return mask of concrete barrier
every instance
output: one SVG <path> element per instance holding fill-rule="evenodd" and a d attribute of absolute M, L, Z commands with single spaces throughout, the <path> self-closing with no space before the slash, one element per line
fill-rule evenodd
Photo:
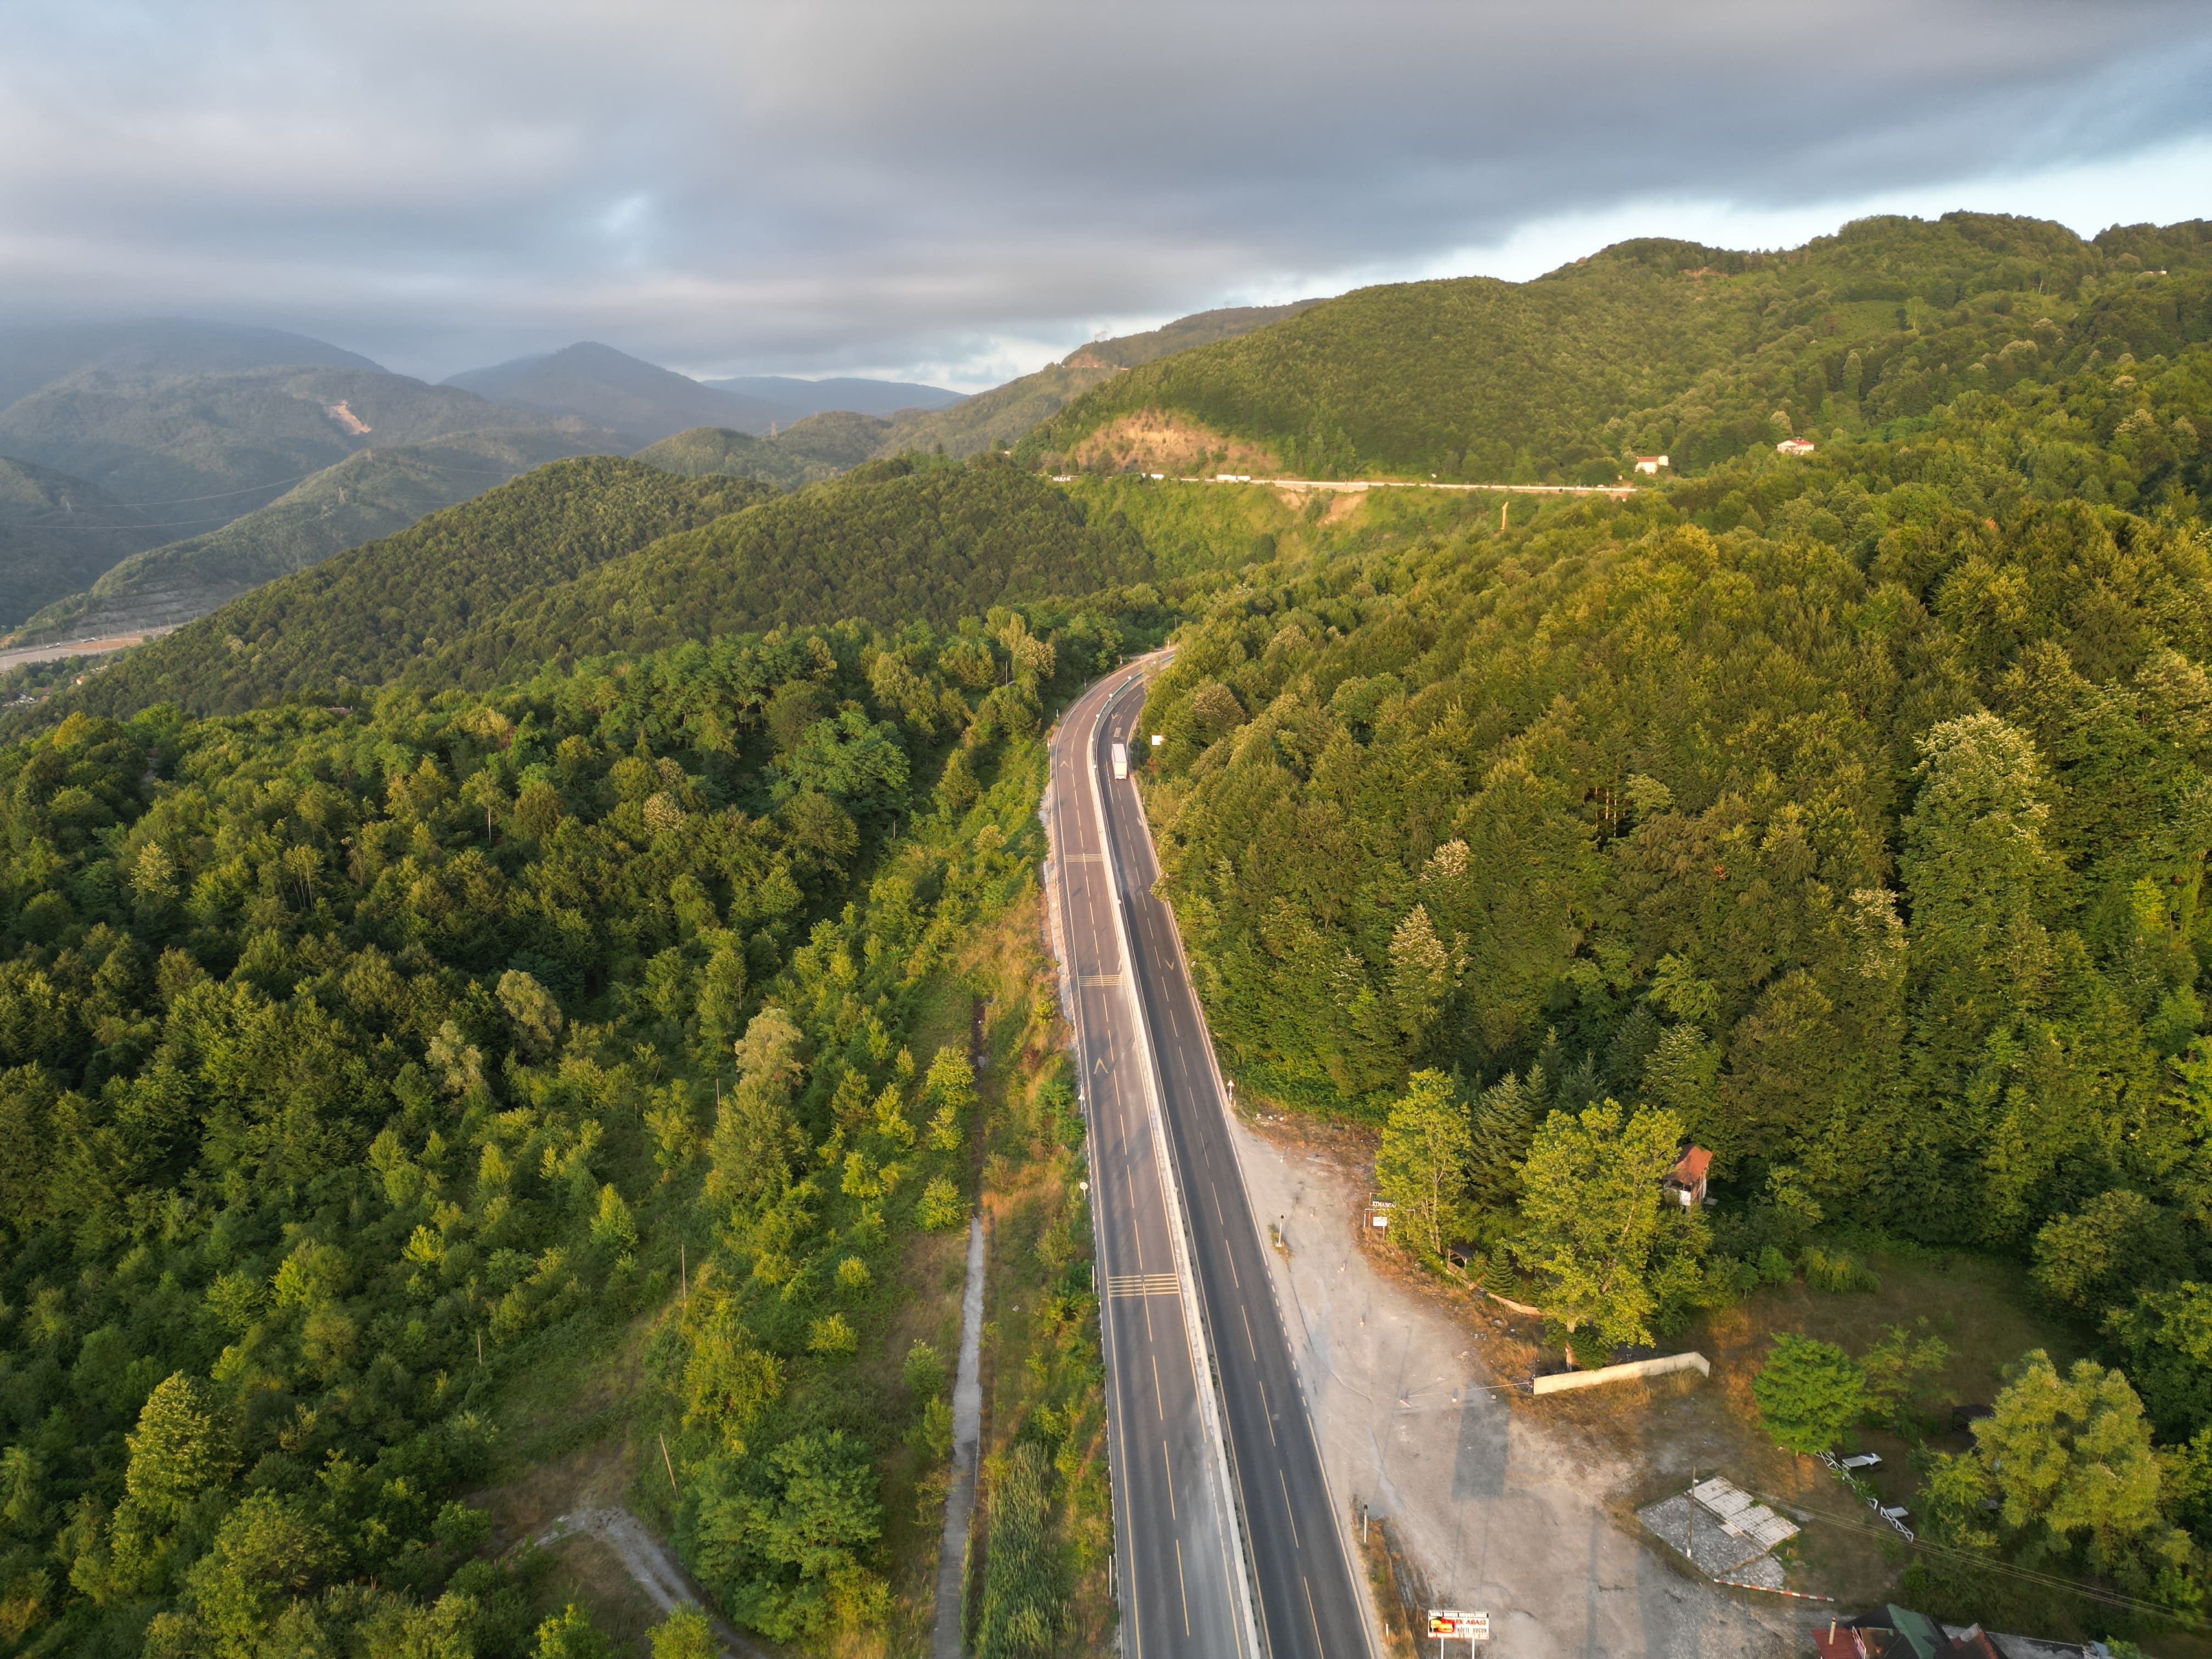
<path fill-rule="evenodd" d="M 1539 1395 L 1692 1370 L 1709 1377 L 1711 1363 L 1700 1353 L 1686 1352 L 1585 1370 L 1567 1372 L 1535 1377 L 1532 1381 L 1532 1391 Z"/>

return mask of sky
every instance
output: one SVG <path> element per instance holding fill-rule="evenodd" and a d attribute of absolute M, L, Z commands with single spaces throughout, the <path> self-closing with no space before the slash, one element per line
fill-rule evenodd
<path fill-rule="evenodd" d="M 868 374 L 976 390 L 1037 368 L 1084 342 L 1212 307 L 1333 294 L 1370 283 L 1472 273 L 1523 280 L 1624 237 L 1657 234 L 1736 247 L 1792 246 L 1869 212 L 2005 211 L 2057 219 L 2087 234 L 2113 223 L 2212 216 L 2212 8 L 2197 0 L 1759 0 L 1261 3 L 739 4 L 727 0 L 388 0 L 352 8 L 276 0 L 11 0 L 0 76 L 0 315 L 21 319 L 185 315 L 295 328 L 428 379 L 590 337 L 695 374 Z"/>

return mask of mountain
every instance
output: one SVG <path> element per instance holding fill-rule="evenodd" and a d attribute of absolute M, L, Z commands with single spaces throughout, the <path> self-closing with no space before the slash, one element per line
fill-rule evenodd
<path fill-rule="evenodd" d="M 525 358 L 448 377 L 444 385 L 477 393 L 513 407 L 579 419 L 628 436 L 634 448 L 696 426 L 721 426 L 760 434 L 774 424 L 799 419 L 802 412 L 781 404 L 720 390 L 596 343 L 581 343 L 545 356 Z"/>
<path fill-rule="evenodd" d="M 42 467 L 0 457 L 0 629 L 89 581 L 115 562 L 157 543 L 162 533 L 90 484 Z"/>
<path fill-rule="evenodd" d="M 813 415 L 780 431 L 771 441 L 781 450 L 838 471 L 855 465 L 885 449 L 886 435 L 896 429 L 892 422 L 857 412 L 831 411 Z"/>
<path fill-rule="evenodd" d="M 15 642 L 129 631 L 189 622 L 264 581 L 313 566 L 348 548 L 399 532 L 429 513 L 455 505 L 550 460 L 592 453 L 596 446 L 574 433 L 528 429 L 459 434 L 419 444 L 364 450 L 310 477 L 276 501 L 210 532 L 139 551 L 135 549 L 82 590 L 51 604 L 14 629 Z"/>
<path fill-rule="evenodd" d="M 371 360 L 316 338 L 273 329 L 173 319 L 155 319 L 114 324 L 0 326 L 0 409 L 53 382 L 94 371 L 125 380 L 147 380 L 283 366 L 317 366 L 379 370 Z"/>
<path fill-rule="evenodd" d="M 210 531 L 270 501 L 310 475 L 367 448 L 416 443 L 469 430 L 545 427 L 547 422 L 459 391 L 368 368 L 275 368 L 131 381 L 93 370 L 46 387 L 0 411 L 0 451 L 85 479 L 134 509 L 171 538 Z M 605 442 L 607 436 L 573 422 L 578 436 Z"/>
<path fill-rule="evenodd" d="M 633 459 L 684 477 L 720 475 L 756 478 L 787 488 L 832 476 L 838 467 L 813 461 L 785 447 L 781 442 L 724 428 L 700 427 L 680 432 L 634 453 Z"/>
<path fill-rule="evenodd" d="M 844 476 L 666 538 L 564 582 L 519 595 L 500 615 L 447 640 L 432 661 L 404 665 L 404 684 L 487 685 L 513 678 L 520 665 L 613 652 L 648 652 L 683 641 L 852 618 L 890 628 L 921 622 L 943 627 L 961 615 L 1048 595 L 1078 595 L 1150 579 L 1153 566 L 1140 538 L 1123 522 L 1088 523 L 1082 509 L 1045 482 L 989 457 L 963 464 L 873 461 Z"/>
<path fill-rule="evenodd" d="M 812 380 L 778 376 L 751 376 L 701 381 L 709 388 L 791 409 L 798 417 L 833 410 L 886 417 L 905 410 L 933 410 L 960 403 L 966 394 L 920 384 L 847 377 Z"/>
<path fill-rule="evenodd" d="M 1470 278 L 1372 287 L 1325 303 L 1269 329 L 1146 363 L 1094 387 L 1030 438 L 1025 453 L 1054 465 L 1182 471 L 1235 453 L 1239 470 L 1283 469 L 1327 477 L 1374 472 L 1486 481 L 1613 482 L 1639 453 L 1668 454 L 1675 470 L 1698 468 L 1790 435 L 1855 431 L 1869 422 L 1921 413 L 1972 386 L 1995 387 L 2156 338 L 2198 339 L 2209 324 L 2203 268 L 2212 251 L 2204 224 L 2109 233 L 2090 243 L 2060 225 L 1959 212 L 1936 222 L 1876 217 L 1783 253 L 1745 253 L 1658 240 L 1623 243 L 1525 284 Z"/>
<path fill-rule="evenodd" d="M 234 712 L 307 688 L 378 684 L 498 614 L 513 599 L 565 584 L 598 565 L 765 497 L 768 486 L 732 478 L 687 479 L 627 459 L 593 456 L 550 463 L 459 506 L 433 514 L 398 534 L 341 553 L 309 569 L 266 583 L 176 632 L 137 648 L 76 691 L 53 701 L 54 711 L 131 712 L 167 699 L 192 712 Z"/>
<path fill-rule="evenodd" d="M 1084 392 L 1132 367 L 1169 354 L 1240 336 L 1298 314 L 1321 301 L 1304 301 L 1279 307 L 1222 308 L 1183 318 L 1154 331 L 1092 343 L 1069 354 L 1059 363 L 968 398 L 946 409 L 901 417 L 879 445 L 878 453 L 941 449 L 949 456 L 963 456 L 1010 445 Z"/>
<path fill-rule="evenodd" d="M 754 480 L 678 477 L 637 461 L 601 457 L 555 463 L 391 537 L 266 585 L 131 654 L 18 722 L 43 723 L 76 709 L 124 716 L 163 700 L 194 713 L 223 713 L 306 694 L 350 702 L 374 685 L 488 685 L 583 656 L 851 617 L 895 626 L 920 620 L 940 624 L 1003 602 L 1091 591 L 1150 578 L 1152 565 L 1137 534 L 1112 519 L 1095 526 L 1060 490 L 1004 463 L 872 462 L 844 477 L 779 497 Z"/>

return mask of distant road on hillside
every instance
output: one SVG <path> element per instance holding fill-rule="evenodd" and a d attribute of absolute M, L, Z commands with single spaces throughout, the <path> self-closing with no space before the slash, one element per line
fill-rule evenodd
<path fill-rule="evenodd" d="M 1542 484 L 1476 483 L 1389 479 L 1316 480 L 1223 474 L 1206 477 L 1169 477 L 1158 472 L 1143 475 L 1158 482 L 1257 484 L 1288 490 L 1313 490 L 1356 493 L 1371 489 L 1415 489 L 1460 492 L 1489 492 L 1575 495 L 1604 495 L 1620 498 L 1638 493 L 1639 486 L 1623 484 L 1586 486 Z M 1055 475 L 1054 482 L 1069 482 L 1077 475 Z"/>
<path fill-rule="evenodd" d="M 58 642 L 0 651 L 0 672 L 25 665 L 52 661 L 75 656 L 100 654 L 122 649 L 173 631 L 172 628 L 163 627 L 93 639 Z"/>

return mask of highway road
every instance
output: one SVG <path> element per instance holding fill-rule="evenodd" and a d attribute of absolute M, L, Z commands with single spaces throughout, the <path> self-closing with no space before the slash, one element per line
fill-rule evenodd
<path fill-rule="evenodd" d="M 1370 1659 L 1367 1620 L 1291 1357 L 1291 1349 L 1227 1128 L 1219 1075 L 1170 909 L 1152 893 L 1158 870 L 1134 785 L 1110 779 L 1109 744 L 1131 739 L 1142 699 L 1140 662 L 1099 683 L 1066 713 L 1054 738 L 1048 821 L 1054 841 L 1053 886 L 1091 1127 L 1115 1506 L 1118 1588 L 1127 1653 L 1139 1659 L 1171 1653 L 1267 1656 L 1267 1659 Z"/>

